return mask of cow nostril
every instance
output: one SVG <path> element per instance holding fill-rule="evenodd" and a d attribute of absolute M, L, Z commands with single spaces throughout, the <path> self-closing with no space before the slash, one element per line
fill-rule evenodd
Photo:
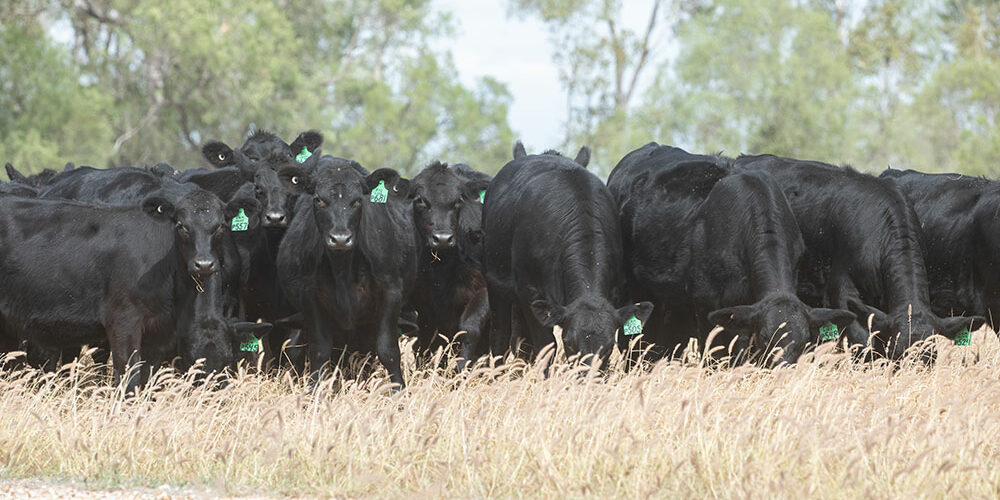
<path fill-rule="evenodd" d="M 214 271 L 215 267 L 215 261 L 208 259 L 199 259 L 194 262 L 196 270 L 200 272 L 207 272 Z"/>
<path fill-rule="evenodd" d="M 437 232 L 432 235 L 432 243 L 436 246 L 442 247 L 443 246 L 454 246 L 454 233 L 448 232 Z"/>
<path fill-rule="evenodd" d="M 330 233 L 327 237 L 327 244 L 332 247 L 347 248 L 352 244 L 353 238 L 352 233 Z"/>

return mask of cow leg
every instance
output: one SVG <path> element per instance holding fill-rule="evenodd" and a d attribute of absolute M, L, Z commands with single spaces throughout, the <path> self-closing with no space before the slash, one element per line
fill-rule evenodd
<path fill-rule="evenodd" d="M 303 310 L 303 326 L 302 330 L 307 342 L 308 357 L 310 366 L 309 370 L 311 382 L 314 387 L 319 383 L 323 371 L 329 368 L 330 359 L 333 346 L 332 339 L 325 323 L 320 316 L 315 304 L 310 303 Z"/>
<path fill-rule="evenodd" d="M 126 384 L 126 394 L 134 394 L 140 385 L 141 379 L 141 373 L 135 370 L 129 371 L 129 366 L 142 363 L 141 350 L 142 326 L 142 317 L 138 312 L 130 308 L 116 310 L 106 329 L 113 358 L 113 370 L 116 384 L 121 384 L 123 377 L 128 377 Z"/>
<path fill-rule="evenodd" d="M 466 306 L 462 314 L 459 325 L 459 330 L 467 332 L 460 337 L 460 358 L 458 362 L 458 371 L 464 371 L 468 365 L 481 355 L 479 348 L 481 344 L 482 332 L 489 315 L 489 305 L 486 290 L 484 289 L 477 293 Z"/>
<path fill-rule="evenodd" d="M 490 333 L 490 353 L 491 357 L 496 358 L 498 365 L 502 363 L 505 355 L 510 347 L 511 337 L 512 310 L 511 303 L 504 299 L 496 299 L 491 302 L 492 313 L 492 317 Z"/>
<path fill-rule="evenodd" d="M 396 385 L 394 392 L 401 390 L 405 387 L 400 364 L 400 353 L 397 326 L 402 303 L 400 290 L 389 290 L 383 298 L 381 313 L 377 326 L 376 339 L 376 351 L 380 362 L 389 372 L 391 382 Z"/>

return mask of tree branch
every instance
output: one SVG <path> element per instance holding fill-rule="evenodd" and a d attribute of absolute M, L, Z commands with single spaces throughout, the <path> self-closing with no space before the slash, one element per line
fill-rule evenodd
<path fill-rule="evenodd" d="M 633 70 L 628 90 L 625 96 L 625 107 L 633 96 L 640 74 L 646 63 L 650 52 L 650 43 L 651 37 L 656 25 L 658 11 L 661 4 L 661 0 L 655 0 L 652 9 L 644 36 L 642 41 L 640 57 Z"/>

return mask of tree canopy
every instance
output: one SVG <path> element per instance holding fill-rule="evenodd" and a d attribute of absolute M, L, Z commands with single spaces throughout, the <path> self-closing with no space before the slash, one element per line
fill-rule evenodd
<path fill-rule="evenodd" d="M 0 8 L 0 81 L 0 156 L 29 172 L 71 161 L 96 165 L 144 165 L 166 160 L 180 169 L 203 164 L 197 148 L 210 138 L 238 144 L 251 128 L 265 128 L 288 138 L 309 127 L 325 132 L 325 152 L 354 158 L 370 168 L 393 167 L 411 172 L 433 158 L 464 162 L 492 171 L 504 163 L 514 138 L 507 117 L 511 95 L 501 83 L 487 78 L 470 88 L 460 83 L 449 54 L 433 49 L 430 42 L 451 32 L 451 20 L 432 9 L 430 0 L 182 0 L 167 2 L 148 0 L 35 0 Z"/>
<path fill-rule="evenodd" d="M 991 1 L 869 0 L 649 0 L 649 20 L 630 29 L 622 25 L 623 2 L 616 0 L 509 0 L 511 12 L 535 16 L 548 24 L 559 49 L 557 55 L 564 87 L 571 101 L 565 148 L 586 143 L 593 147 L 597 164 L 608 171 L 623 154 L 653 139 L 701 152 L 770 153 L 849 164 L 875 172 L 887 167 L 1000 175 L 1000 125 L 998 121 L 1000 54 L 1000 4 Z M 619 92 L 635 83 L 630 78 L 645 72 L 654 75 L 641 91 Z"/>

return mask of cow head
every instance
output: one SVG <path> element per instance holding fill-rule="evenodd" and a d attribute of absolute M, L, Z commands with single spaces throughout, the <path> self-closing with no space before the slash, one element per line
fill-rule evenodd
<path fill-rule="evenodd" d="M 409 181 L 400 177 L 395 170 L 385 168 L 369 173 L 356 161 L 324 156 L 312 168 L 288 167 L 281 170 L 280 176 L 285 183 L 306 195 L 312 196 L 312 209 L 316 224 L 328 252 L 336 253 L 354 250 L 363 210 L 375 209 L 377 205 L 392 200 L 405 200 L 409 193 Z"/>
<path fill-rule="evenodd" d="M 975 331 L 987 323 L 983 316 L 959 316 L 942 318 L 927 310 L 911 306 L 891 314 L 864 303 L 859 298 L 850 298 L 847 306 L 855 313 L 866 328 L 870 325 L 874 341 L 879 349 L 884 349 L 886 355 L 892 359 L 900 359 L 911 346 L 936 334 L 953 340 L 962 330 Z"/>
<path fill-rule="evenodd" d="M 565 307 L 543 299 L 536 299 L 530 303 L 531 311 L 536 320 L 544 327 L 551 328 L 557 325 L 561 327 L 564 346 L 568 356 L 578 355 L 582 356 L 593 355 L 604 358 L 609 355 L 614 346 L 617 332 L 623 330 L 623 326 L 634 317 L 644 326 L 653 310 L 652 302 L 642 302 L 616 308 L 604 298 L 592 296 L 582 296 Z"/>
<path fill-rule="evenodd" d="M 849 311 L 821 308 L 810 308 L 793 296 L 774 296 L 750 305 L 733 306 L 712 311 L 708 315 L 709 322 L 723 327 L 729 334 L 738 336 L 746 341 L 737 342 L 738 350 L 747 348 L 750 343 L 759 351 L 766 355 L 765 362 L 769 364 L 795 363 L 809 343 L 818 344 L 821 329 L 831 323 L 836 326 L 838 332 L 843 332 L 855 319 L 855 315 Z"/>
<path fill-rule="evenodd" d="M 218 271 L 221 265 L 220 258 L 225 235 L 230 229 L 231 220 L 242 208 L 247 216 L 255 217 L 259 211 L 259 204 L 256 200 L 238 197 L 225 204 L 213 194 L 194 185 L 171 182 L 167 182 L 163 188 L 147 197 L 142 204 L 144 211 L 154 219 L 169 221 L 174 224 L 176 234 L 175 248 L 187 271 L 193 278 L 204 279 Z"/>
<path fill-rule="evenodd" d="M 460 215 L 463 210 L 481 210 L 480 194 L 488 185 L 488 180 L 467 178 L 459 174 L 457 170 L 448 168 L 447 164 L 436 162 L 426 168 L 412 180 L 412 196 L 414 200 L 414 214 L 418 231 L 426 246 L 433 250 L 442 250 L 456 247 L 462 237 L 459 233 Z"/>

